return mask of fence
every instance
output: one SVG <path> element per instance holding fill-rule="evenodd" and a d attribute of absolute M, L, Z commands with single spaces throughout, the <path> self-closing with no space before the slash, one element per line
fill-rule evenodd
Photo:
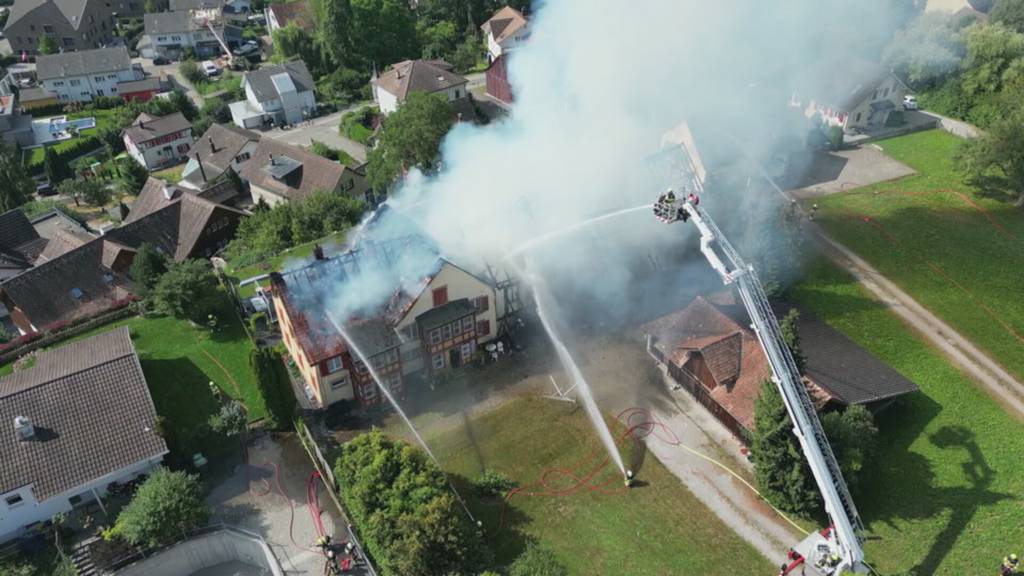
<path fill-rule="evenodd" d="M 48 346 L 74 336 L 88 331 L 98 326 L 137 314 L 136 308 L 129 303 L 121 307 L 97 315 L 81 322 L 50 332 L 45 333 L 41 336 L 23 344 L 0 352 L 0 364 L 5 364 L 37 349 Z"/>

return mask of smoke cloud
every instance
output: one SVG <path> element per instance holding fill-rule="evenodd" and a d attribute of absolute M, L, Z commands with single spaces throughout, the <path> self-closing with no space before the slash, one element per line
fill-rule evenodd
<path fill-rule="evenodd" d="M 665 131 L 686 120 L 693 128 L 708 169 L 745 162 L 748 157 L 771 163 L 786 135 L 804 133 L 808 127 L 787 104 L 795 91 L 833 84 L 852 57 L 878 61 L 882 49 L 914 4 L 911 0 L 789 0 L 780 3 L 757 0 L 647 0 L 643 2 L 575 0 L 551 0 L 534 4 L 529 42 L 510 55 L 509 72 L 516 103 L 508 119 L 485 126 L 457 125 L 442 145 L 443 168 L 433 177 L 413 172 L 388 202 L 389 208 L 374 227 L 360 232 L 361 240 L 372 242 L 409 233 L 424 233 L 438 252 L 465 266 L 500 265 L 509 253 L 537 237 L 604 213 L 652 203 L 667 182 L 650 164 Z M 628 314 L 630 298 L 623 298 L 641 270 L 651 271 L 651 262 L 678 246 L 684 227 L 670 234 L 643 210 L 611 219 L 532 247 L 530 256 L 549 279 L 556 302 L 561 291 L 572 288 L 609 315 Z M 769 192 L 760 187 L 721 186 L 704 197 L 722 226 L 749 229 L 767 225 L 759 214 Z M 358 296 L 337 296 L 338 307 L 347 310 L 383 305 L 395 293 L 397 278 L 406 284 L 431 265 L 410 256 L 389 273 L 371 275 L 358 285 Z M 767 239 L 772 231 L 759 228 Z"/>

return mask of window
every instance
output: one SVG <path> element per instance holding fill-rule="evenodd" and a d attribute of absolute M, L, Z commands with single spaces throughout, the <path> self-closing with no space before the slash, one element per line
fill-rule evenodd
<path fill-rule="evenodd" d="M 11 508 L 15 507 L 23 503 L 23 497 L 19 494 L 15 494 L 5 498 L 5 501 L 8 507 Z"/>
<path fill-rule="evenodd" d="M 181 40 L 181 36 L 179 35 L 172 35 L 172 37 L 171 37 L 173 41 L 179 41 Z"/>
<path fill-rule="evenodd" d="M 104 94 L 103 90 L 99 89 L 96 90 L 97 96 L 104 96 Z"/>
<path fill-rule="evenodd" d="M 392 375 L 385 379 L 388 390 L 393 393 L 397 391 L 401 386 L 401 380 L 399 375 Z"/>
<path fill-rule="evenodd" d="M 412 341 L 418 339 L 418 325 L 414 322 L 402 329 L 402 334 L 403 338 L 407 341 Z"/>
<path fill-rule="evenodd" d="M 158 35 L 157 40 L 163 42 L 167 40 L 167 37 L 165 36 L 159 36 Z"/>
<path fill-rule="evenodd" d="M 416 347 L 402 352 L 402 362 L 409 362 L 413 361 L 417 359 L 421 356 L 421 352 L 420 348 Z"/>
<path fill-rule="evenodd" d="M 360 374 L 366 374 L 368 371 L 366 364 L 360 361 L 355 362 L 356 371 Z"/>
<path fill-rule="evenodd" d="M 441 329 L 442 339 L 445 340 L 452 338 L 452 327 L 449 323 L 448 325 L 444 325 Z"/>
<path fill-rule="evenodd" d="M 180 154 L 184 154 L 188 152 L 189 150 L 189 144 L 187 143 L 182 143 L 177 146 L 177 152 Z"/>
<path fill-rule="evenodd" d="M 72 507 L 76 506 L 82 502 L 82 496 L 80 495 L 76 495 L 69 498 L 69 502 Z"/>
<path fill-rule="evenodd" d="M 876 89 L 873 94 L 872 96 L 872 100 L 874 100 L 878 99 L 879 93 L 880 92 Z"/>
<path fill-rule="evenodd" d="M 44 32 L 47 33 L 53 33 L 53 27 L 50 25 L 44 25 L 43 28 Z"/>
<path fill-rule="evenodd" d="M 440 353 L 432 355 L 432 365 L 433 369 L 438 370 L 445 368 L 445 363 L 444 354 Z"/>
<path fill-rule="evenodd" d="M 473 302 L 476 309 L 476 313 L 480 313 L 485 312 L 489 309 L 489 299 L 487 295 L 475 298 Z"/>
<path fill-rule="evenodd" d="M 34 25 L 30 25 L 30 31 L 34 31 L 36 30 L 36 26 Z"/>
<path fill-rule="evenodd" d="M 327 373 L 330 374 L 337 372 L 343 368 L 343 363 L 341 358 L 342 357 L 339 356 L 328 359 L 327 364 Z"/>
<path fill-rule="evenodd" d="M 74 44 L 74 39 L 70 37 L 63 37 L 63 44 L 66 46 L 73 46 Z"/>
<path fill-rule="evenodd" d="M 110 74 L 106 77 L 109 79 L 116 79 L 117 77 L 117 75 L 115 74 Z"/>
<path fill-rule="evenodd" d="M 350 382 L 347 376 L 346 376 L 330 384 L 332 389 L 333 390 L 337 390 L 349 386 Z"/>
<path fill-rule="evenodd" d="M 455 99 L 457 99 L 461 98 L 461 91 L 459 90 L 455 90 Z"/>
<path fill-rule="evenodd" d="M 440 329 L 435 329 L 430 332 L 429 340 L 431 344 L 436 344 L 440 343 L 441 339 L 441 333 Z"/>
<path fill-rule="evenodd" d="M 855 118 L 855 122 L 860 122 L 862 114 L 858 112 Z"/>
<path fill-rule="evenodd" d="M 89 92 L 87 91 L 84 91 L 80 92 L 80 95 L 86 98 L 87 99 L 91 96 Z"/>
<path fill-rule="evenodd" d="M 489 320 L 481 320 L 477 322 L 476 331 L 477 337 L 483 337 L 487 336 L 490 332 L 490 325 Z"/>
<path fill-rule="evenodd" d="M 473 322 L 473 317 L 469 316 L 462 319 L 462 332 L 467 333 L 472 330 L 474 321 Z"/>
<path fill-rule="evenodd" d="M 64 85 L 64 81 L 56 81 L 52 84 L 55 86 L 62 86 Z"/>
<path fill-rule="evenodd" d="M 81 80 L 77 79 L 74 79 L 69 81 L 70 86 L 78 86 L 81 84 Z"/>
<path fill-rule="evenodd" d="M 372 401 L 376 399 L 377 395 L 377 391 L 376 386 L 373 382 L 362 387 L 362 396 L 365 401 Z"/>
<path fill-rule="evenodd" d="M 385 359 L 388 364 L 393 364 L 398 361 L 398 348 L 394 348 L 386 352 Z"/>
<path fill-rule="evenodd" d="M 445 305 L 448 301 L 448 295 L 447 286 L 442 286 L 432 290 L 432 295 L 433 307 L 437 307 Z"/>
<path fill-rule="evenodd" d="M 95 76 L 94 79 L 97 82 L 102 82 L 104 81 L 104 77 L 102 76 Z"/>
<path fill-rule="evenodd" d="M 473 342 L 463 343 L 460 350 L 462 363 L 465 364 L 469 362 L 472 356 L 474 349 Z"/>
<path fill-rule="evenodd" d="M 240 163 L 245 161 L 249 159 L 251 155 L 249 152 L 245 152 L 236 156 L 235 161 Z"/>
<path fill-rule="evenodd" d="M 462 332 L 461 321 L 456 321 L 451 325 L 452 333 L 453 337 L 457 337 L 461 335 Z"/>

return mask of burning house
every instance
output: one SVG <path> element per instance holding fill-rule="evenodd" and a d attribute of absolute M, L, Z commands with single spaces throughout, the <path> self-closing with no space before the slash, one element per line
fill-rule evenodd
<path fill-rule="evenodd" d="M 303 378 L 306 396 L 315 406 L 324 407 L 339 401 L 354 400 L 367 407 L 382 401 L 364 358 L 392 394 L 400 395 L 410 375 L 430 374 L 468 364 L 479 346 L 496 337 L 495 286 L 437 254 L 415 235 L 381 241 L 363 241 L 358 247 L 327 258 L 321 246 L 316 248 L 313 262 L 292 270 L 271 275 L 271 292 L 284 343 Z M 378 301 L 370 295 L 382 295 Z"/>

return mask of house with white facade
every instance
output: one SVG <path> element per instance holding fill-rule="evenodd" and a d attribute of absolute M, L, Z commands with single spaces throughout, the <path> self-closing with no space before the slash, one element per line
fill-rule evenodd
<path fill-rule="evenodd" d="M 383 114 L 387 115 L 397 110 L 409 93 L 416 92 L 424 92 L 432 94 L 444 94 L 448 102 L 455 103 L 469 98 L 466 78 L 453 72 L 451 65 L 442 60 L 407 60 L 394 65 L 382 74 L 371 79 L 374 99 Z"/>
<path fill-rule="evenodd" d="M 143 57 L 152 58 L 159 56 L 175 59 L 182 57 L 186 48 L 193 50 L 196 56 L 202 58 L 219 55 L 236 47 L 241 43 L 242 33 L 241 28 L 227 24 L 207 10 L 178 10 L 169 12 L 146 14 L 144 20 L 144 33 L 139 42 L 138 49 Z"/>
<path fill-rule="evenodd" d="M 189 156 L 189 160 L 182 173 L 182 178 L 178 185 L 193 190 L 202 190 L 225 177 L 229 171 L 240 174 L 244 165 L 253 155 L 261 138 L 260 134 L 228 124 L 212 124 L 203 135 L 198 138 Z"/>
<path fill-rule="evenodd" d="M 148 170 L 153 171 L 185 162 L 194 143 L 191 124 L 180 111 L 161 117 L 155 117 L 145 113 L 140 114 L 132 124 L 122 131 L 122 137 L 128 154 Z"/>
<path fill-rule="evenodd" d="M 233 24 L 244 25 L 251 11 L 251 0 L 170 0 L 169 5 L 170 11 L 190 10 L 216 20 L 223 19 Z"/>
<path fill-rule="evenodd" d="M 143 71 L 133 66 L 127 48 L 123 46 L 104 48 L 37 56 L 36 64 L 37 79 L 45 90 L 56 95 L 61 102 L 87 102 L 96 97 L 118 95 L 117 88 L 118 83 L 138 80 L 144 77 Z"/>
<path fill-rule="evenodd" d="M 263 203 L 272 207 L 282 203 L 302 200 L 318 192 L 339 193 L 371 203 L 373 199 L 372 191 L 366 180 L 365 173 L 313 153 L 301 147 L 292 145 L 270 138 L 262 138 L 246 161 L 241 166 L 239 177 L 248 184 L 253 205 Z"/>
<path fill-rule="evenodd" d="M 813 80 L 796 87 L 789 105 L 801 109 L 808 118 L 819 118 L 824 125 L 839 126 L 847 133 L 885 125 L 891 111 L 902 111 L 903 99 L 909 89 L 893 72 L 880 64 L 851 57 L 841 69 L 832 70 L 827 74 L 807 74 Z M 822 78 L 828 79 L 826 83 L 820 83 Z"/>
<path fill-rule="evenodd" d="M 0 420 L 6 423 L 0 441 L 0 543 L 37 528 L 59 513 L 65 513 L 94 501 L 104 510 L 104 497 L 110 484 L 126 482 L 155 469 L 169 450 L 158 432 L 156 411 L 127 326 L 99 335 L 38 353 L 34 365 L 0 379 Z"/>
<path fill-rule="evenodd" d="M 496 60 L 506 52 L 517 47 L 528 39 L 530 33 L 528 20 L 522 13 L 510 6 L 505 6 L 497 12 L 487 21 L 481 27 L 487 39 L 488 63 Z"/>
<path fill-rule="evenodd" d="M 365 365 L 353 348 L 358 348 L 393 395 L 401 395 L 411 375 L 418 373 L 433 375 L 470 364 L 479 348 L 497 337 L 498 293 L 490 282 L 443 257 L 415 235 L 366 244 L 327 258 L 320 247 L 315 248 L 313 262 L 287 272 L 271 274 L 271 291 L 283 341 L 302 378 L 307 402 L 315 408 L 326 407 L 336 402 L 353 399 L 366 407 L 383 401 Z M 406 282 L 395 276 L 394 294 L 375 308 L 343 320 L 344 336 L 323 312 L 328 295 L 344 297 L 344 290 L 358 290 L 360 275 L 369 274 L 386 278 L 395 273 L 398 258 L 422 263 L 422 269 L 417 271 L 418 282 Z"/>
<path fill-rule="evenodd" d="M 297 124 L 313 116 L 316 111 L 316 102 L 314 93 L 315 83 L 303 60 L 294 60 L 277 65 L 271 66 L 244 73 L 241 85 L 246 99 L 229 104 L 233 122 L 236 126 L 247 129 L 273 125 Z"/>

